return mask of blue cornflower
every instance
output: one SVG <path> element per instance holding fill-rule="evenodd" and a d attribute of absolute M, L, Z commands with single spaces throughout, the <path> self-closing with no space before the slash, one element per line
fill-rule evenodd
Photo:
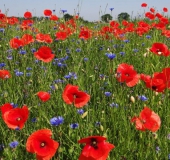
<path fill-rule="evenodd" d="M 69 79 L 71 79 L 72 76 L 70 75 L 65 75 L 64 78 Z"/>
<path fill-rule="evenodd" d="M 124 43 L 129 43 L 131 41 L 127 39 L 122 41 L 126 42 Z"/>
<path fill-rule="evenodd" d="M 70 124 L 70 128 L 74 129 L 78 128 L 79 124 L 77 123 L 72 123 L 74 124 Z"/>
<path fill-rule="evenodd" d="M 18 106 L 18 104 L 14 104 L 13 102 L 11 103 L 9 104 L 11 104 L 13 108 L 17 108 Z"/>
<path fill-rule="evenodd" d="M 111 12 L 114 8 L 110 8 Z"/>
<path fill-rule="evenodd" d="M 5 32 L 5 29 L 4 28 L 0 28 L 0 32 Z"/>
<path fill-rule="evenodd" d="M 137 97 L 142 101 L 147 101 L 148 99 L 146 96 L 142 95 Z"/>
<path fill-rule="evenodd" d="M 38 58 L 36 61 L 35 59 L 35 63 L 39 63 L 39 62 Z"/>
<path fill-rule="evenodd" d="M 66 49 L 66 53 L 69 54 L 70 54 L 70 50 L 68 49 Z"/>
<path fill-rule="evenodd" d="M 95 125 L 97 127 L 99 127 L 101 124 L 101 122 L 96 122 Z"/>
<path fill-rule="evenodd" d="M 27 73 L 26 74 L 27 77 L 31 76 L 32 73 L 29 72 Z"/>
<path fill-rule="evenodd" d="M 14 75 L 19 76 L 21 76 L 25 73 L 21 72 L 18 71 L 14 73 L 16 74 Z"/>
<path fill-rule="evenodd" d="M 159 146 L 156 147 L 156 152 L 158 153 L 160 150 Z"/>
<path fill-rule="evenodd" d="M 83 109 L 77 109 L 77 113 L 81 115 L 85 112 L 84 111 Z"/>
<path fill-rule="evenodd" d="M 146 44 L 144 43 L 140 44 L 143 46 Z"/>
<path fill-rule="evenodd" d="M 110 104 L 110 107 L 116 107 L 117 109 L 118 105 L 118 104 L 113 102 L 113 103 Z"/>
<path fill-rule="evenodd" d="M 7 65 L 4 63 L 0 63 L 0 68 L 2 68 Z"/>
<path fill-rule="evenodd" d="M 85 62 L 89 60 L 88 58 L 84 58 L 84 60 Z"/>
<path fill-rule="evenodd" d="M 115 58 L 117 56 L 115 54 L 111 53 L 106 53 L 105 55 L 111 60 Z"/>
<path fill-rule="evenodd" d="M 146 35 L 146 38 L 149 39 L 152 37 L 150 35 Z"/>
<path fill-rule="evenodd" d="M 18 146 L 19 142 L 18 141 L 14 141 L 12 142 L 8 145 L 12 148 L 16 148 Z"/>
<path fill-rule="evenodd" d="M 120 52 L 120 55 L 123 56 L 125 55 L 125 52 Z"/>
<path fill-rule="evenodd" d="M 64 118 L 61 116 L 57 116 L 59 117 L 54 117 L 51 119 L 50 120 L 50 124 L 54 126 L 57 126 L 63 123 L 64 122 Z"/>
<path fill-rule="evenodd" d="M 133 53 L 134 51 L 135 53 L 139 51 L 138 49 L 133 49 Z"/>
<path fill-rule="evenodd" d="M 60 10 L 64 13 L 68 11 L 66 10 Z"/>
<path fill-rule="evenodd" d="M 19 53 L 24 55 L 25 53 L 26 55 L 26 51 L 24 50 L 20 50 Z"/>
<path fill-rule="evenodd" d="M 13 50 L 14 49 L 10 49 L 6 51 L 7 53 L 11 53 Z"/>
<path fill-rule="evenodd" d="M 99 77 L 103 79 L 105 76 L 104 74 L 100 74 Z"/>
<path fill-rule="evenodd" d="M 66 81 L 59 79 L 58 79 L 54 81 L 56 84 L 59 83 L 64 83 Z"/>
<path fill-rule="evenodd" d="M 27 67 L 26 70 L 32 70 L 32 68 L 31 67 Z"/>
<path fill-rule="evenodd" d="M 37 122 L 37 118 L 32 118 L 31 120 L 33 123 Z"/>
<path fill-rule="evenodd" d="M 106 92 L 104 93 L 106 97 L 110 97 L 112 93 L 110 92 Z"/>
<path fill-rule="evenodd" d="M 69 75 L 75 79 L 77 79 L 77 74 L 74 72 L 69 72 Z"/>
<path fill-rule="evenodd" d="M 78 48 L 77 47 L 76 52 L 81 52 L 81 50 L 82 49 Z"/>
<path fill-rule="evenodd" d="M 32 53 L 36 52 L 36 50 L 37 49 L 33 48 L 31 50 Z"/>
<path fill-rule="evenodd" d="M 12 60 L 13 59 L 12 55 L 8 55 L 6 58 L 9 60 Z"/>

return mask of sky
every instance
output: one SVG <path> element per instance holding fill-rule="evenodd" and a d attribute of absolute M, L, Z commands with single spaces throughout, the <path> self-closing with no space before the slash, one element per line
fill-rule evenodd
<path fill-rule="evenodd" d="M 82 16 L 84 20 L 93 21 L 99 21 L 101 16 L 105 14 L 111 14 L 114 20 L 116 19 L 118 14 L 122 12 L 126 12 L 132 17 L 139 16 L 137 15 L 142 15 L 152 7 L 156 8 L 156 12 L 157 11 L 161 13 L 164 11 L 162 11 L 163 7 L 167 7 L 170 11 L 170 0 L 0 0 L 0 9 L 2 13 L 7 13 L 7 16 L 20 16 L 22 17 L 26 11 L 30 11 L 31 12 L 33 16 L 44 16 L 42 12 L 46 9 L 55 10 L 55 14 L 59 17 L 63 16 L 60 11 L 62 9 L 67 10 L 67 13 L 73 15 L 76 13 L 79 13 L 81 18 Z M 143 3 L 147 3 L 149 5 L 145 8 L 142 8 L 141 5 Z M 111 13 L 110 8 L 114 8 L 112 12 Z"/>

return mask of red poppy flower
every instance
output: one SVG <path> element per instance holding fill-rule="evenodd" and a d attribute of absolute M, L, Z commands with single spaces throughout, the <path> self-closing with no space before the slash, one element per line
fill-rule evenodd
<path fill-rule="evenodd" d="M 140 117 L 133 117 L 131 120 L 131 122 L 135 123 L 137 131 L 138 130 L 144 131 L 149 130 L 153 132 L 155 132 L 159 129 L 161 124 L 161 120 L 158 114 L 157 114 L 153 111 L 147 107 L 144 107 L 144 108 L 141 112 L 139 116 Z"/>
<path fill-rule="evenodd" d="M 166 84 L 166 86 L 169 90 L 170 88 L 170 67 L 168 68 L 164 68 L 162 71 L 163 75 L 164 73 Z"/>
<path fill-rule="evenodd" d="M 28 26 L 28 27 L 32 25 L 34 22 L 33 20 L 27 19 L 28 20 L 23 20 L 21 25 L 24 26 Z"/>
<path fill-rule="evenodd" d="M 142 7 L 147 7 L 147 4 L 146 3 L 142 3 L 141 6 Z"/>
<path fill-rule="evenodd" d="M 70 104 L 74 103 L 74 106 L 78 108 L 82 107 L 87 104 L 87 103 L 90 99 L 90 95 L 89 95 L 86 93 L 82 91 L 79 91 L 78 88 L 80 87 L 76 86 L 73 86 L 75 85 L 68 84 L 65 88 L 63 94 L 62 93 L 63 101 L 64 99 L 65 103 Z"/>
<path fill-rule="evenodd" d="M 160 13 L 156 13 L 155 16 L 159 18 L 163 17 Z"/>
<path fill-rule="evenodd" d="M 0 20 L 7 18 L 6 17 L 6 15 L 2 13 L 0 13 Z"/>
<path fill-rule="evenodd" d="M 10 47 L 14 49 L 17 49 L 23 46 L 24 45 L 22 41 L 23 40 L 21 40 L 17 38 L 12 38 L 14 39 L 11 39 L 9 43 L 10 43 Z"/>
<path fill-rule="evenodd" d="M 119 82 L 125 82 L 128 87 L 132 87 L 136 85 L 138 82 L 140 77 L 134 69 L 135 68 L 131 65 L 124 63 L 123 63 L 119 65 L 117 69 L 117 77 L 116 77 Z"/>
<path fill-rule="evenodd" d="M 0 78 L 3 79 L 7 79 L 11 77 L 10 72 L 7 70 L 0 70 Z"/>
<path fill-rule="evenodd" d="M 91 32 L 87 30 L 85 31 L 81 30 L 83 31 L 80 31 L 79 38 L 87 40 L 88 39 L 91 37 Z"/>
<path fill-rule="evenodd" d="M 154 8 L 150 8 L 150 10 L 153 14 L 155 11 L 155 9 Z"/>
<path fill-rule="evenodd" d="M 41 47 L 40 47 L 38 51 L 34 53 L 34 56 L 38 59 L 44 61 L 42 62 L 47 62 L 47 63 L 51 61 L 52 61 L 52 60 L 55 56 L 55 54 L 52 54 L 52 50 L 48 47 L 47 46 L 43 46 Z"/>
<path fill-rule="evenodd" d="M 165 6 L 163 9 L 164 12 L 168 12 L 168 10 Z"/>
<path fill-rule="evenodd" d="M 59 40 L 65 40 L 67 37 L 67 33 L 63 31 L 60 31 L 56 33 L 56 39 Z"/>
<path fill-rule="evenodd" d="M 24 13 L 24 18 L 32 18 L 32 13 L 27 11 L 27 12 Z"/>
<path fill-rule="evenodd" d="M 37 95 L 41 101 L 45 102 L 49 100 L 50 98 L 50 94 L 48 92 L 40 91 L 37 93 Z"/>
<path fill-rule="evenodd" d="M 170 51 L 169 51 L 167 46 L 165 44 L 161 43 L 153 43 L 152 48 L 151 46 L 150 51 L 156 54 L 156 55 L 163 56 L 169 56 L 170 55 Z"/>
<path fill-rule="evenodd" d="M 39 42 L 52 43 L 53 40 L 52 39 L 49 34 L 45 34 L 39 33 L 40 34 L 36 34 L 36 40 Z"/>
<path fill-rule="evenodd" d="M 166 78 L 165 74 L 161 73 L 154 73 L 154 75 L 151 79 L 151 77 L 147 75 L 141 74 L 141 81 L 142 79 L 145 83 L 147 88 L 149 88 L 157 92 L 164 92 L 164 91 L 166 88 L 167 87 L 166 82 Z"/>
<path fill-rule="evenodd" d="M 106 138 L 101 136 L 90 136 L 86 138 L 84 138 L 78 141 L 78 143 L 86 143 L 86 144 L 81 153 L 79 157 L 79 160 L 106 160 L 108 157 L 109 152 L 114 148 L 116 147 L 114 145 L 107 142 L 105 142 Z"/>
<path fill-rule="evenodd" d="M 57 21 L 59 18 L 55 15 L 51 15 L 50 18 L 50 20 Z"/>
<path fill-rule="evenodd" d="M 34 42 L 34 40 L 32 36 L 33 35 L 25 34 L 21 37 L 23 38 L 21 39 L 24 45 L 27 45 Z"/>
<path fill-rule="evenodd" d="M 47 16 L 51 16 L 52 15 L 52 11 L 48 9 L 44 10 L 44 15 Z"/>
<path fill-rule="evenodd" d="M 7 17 L 7 23 L 10 25 L 14 25 L 19 23 L 19 21 L 17 17 Z"/>
<path fill-rule="evenodd" d="M 13 129 L 17 129 L 17 128 L 21 129 L 23 128 L 25 123 L 27 120 L 29 115 L 29 111 L 27 106 L 23 106 L 22 108 L 14 108 L 8 103 L 6 104 L 5 104 L 2 106 L 1 107 L 2 117 L 4 121 L 7 125 L 9 128 Z"/>
<path fill-rule="evenodd" d="M 52 139 L 51 140 L 52 132 L 52 131 L 48 129 L 41 129 L 31 134 L 28 138 L 26 144 L 26 150 L 31 153 L 35 153 L 36 155 L 37 160 L 50 160 L 55 154 L 60 144 Z"/>
<path fill-rule="evenodd" d="M 4 114 L 14 108 L 13 107 L 10 103 L 9 103 L 7 103 L 1 106 L 0 107 L 0 108 L 2 115 L 3 120 L 4 118 Z"/>
<path fill-rule="evenodd" d="M 150 20 L 154 20 L 155 19 L 155 15 L 154 14 L 150 12 L 146 12 L 145 15 L 145 17 L 149 18 Z"/>

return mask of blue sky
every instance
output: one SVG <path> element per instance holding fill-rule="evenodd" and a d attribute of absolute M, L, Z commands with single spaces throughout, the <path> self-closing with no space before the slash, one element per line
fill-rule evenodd
<path fill-rule="evenodd" d="M 162 12 L 162 8 L 164 7 L 168 7 L 169 5 L 169 11 L 170 9 L 170 4 L 169 0 L 0 0 L 0 9 L 2 13 L 6 12 L 4 11 L 9 9 L 7 16 L 23 16 L 24 12 L 28 10 L 29 11 L 35 16 L 43 16 L 43 10 L 46 9 L 56 10 L 56 15 L 60 17 L 63 16 L 59 13 L 60 9 L 65 9 L 67 10 L 69 14 L 74 14 L 75 12 L 79 12 L 81 17 L 82 17 L 86 20 L 93 21 L 99 20 L 100 16 L 107 13 L 111 14 L 110 8 L 114 8 L 113 12 L 112 10 L 112 16 L 114 20 L 120 12 L 126 12 L 133 17 L 138 15 L 138 14 L 142 15 L 145 11 L 143 10 L 148 11 L 150 7 L 155 7 L 161 14 Z M 148 4 L 148 7 L 144 9 L 140 5 L 144 2 Z"/>

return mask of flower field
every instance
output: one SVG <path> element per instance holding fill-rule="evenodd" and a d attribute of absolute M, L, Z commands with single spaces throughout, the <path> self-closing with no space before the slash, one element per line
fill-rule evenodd
<path fill-rule="evenodd" d="M 144 3 L 140 5 L 145 9 L 144 16 L 134 20 L 122 20 L 121 22 L 113 20 L 108 23 L 93 23 L 83 24 L 77 15 L 67 21 L 58 17 L 55 13 L 48 9 L 43 10 L 44 17 L 33 19 L 32 13 L 28 11 L 23 14 L 23 20 L 16 17 L 9 17 L 4 13 L 0 13 L 0 117 L 0 160 L 7 160 L 91 160 L 163 160 L 170 159 L 170 41 L 170 21 L 167 16 L 169 10 L 165 7 L 158 12 L 153 8 L 144 8 L 148 5 Z"/>

